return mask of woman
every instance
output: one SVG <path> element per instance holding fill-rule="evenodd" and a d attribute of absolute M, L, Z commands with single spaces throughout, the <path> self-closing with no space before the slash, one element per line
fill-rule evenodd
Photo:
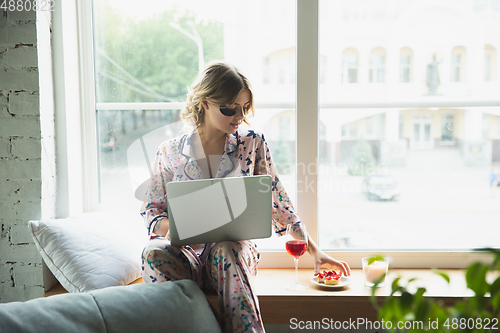
<path fill-rule="evenodd" d="M 259 256 L 256 244 L 251 241 L 239 241 L 176 247 L 169 243 L 169 224 L 167 211 L 166 184 L 171 181 L 180 181 L 196 179 L 269 174 L 273 180 L 273 206 L 272 219 L 275 232 L 283 236 L 287 224 L 298 223 L 299 219 L 279 179 L 266 142 L 263 135 L 250 130 L 239 130 L 239 126 L 253 113 L 253 93 L 248 79 L 233 66 L 223 62 L 216 62 L 209 65 L 189 90 L 186 106 L 181 115 L 183 121 L 194 128 L 190 133 L 163 143 L 157 153 L 152 179 L 142 211 L 151 239 L 143 253 L 143 279 L 147 282 L 163 282 L 171 280 L 188 279 L 194 280 L 201 287 L 214 288 L 218 294 L 224 332 L 263 332 L 264 328 L 259 310 L 258 301 L 252 287 L 252 278 L 256 275 Z M 330 258 L 310 239 L 308 249 L 315 259 L 315 274 L 319 272 L 320 266 L 324 265 L 341 270 L 347 276 L 351 274 L 347 263 Z"/>

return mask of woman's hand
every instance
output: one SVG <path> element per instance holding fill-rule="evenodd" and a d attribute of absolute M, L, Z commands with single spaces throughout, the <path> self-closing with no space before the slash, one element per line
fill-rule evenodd
<path fill-rule="evenodd" d="M 326 266 L 331 270 L 333 269 L 340 270 L 344 276 L 350 276 L 351 271 L 349 265 L 344 261 L 337 260 L 329 256 L 319 249 L 312 253 L 315 261 L 314 268 L 314 276 L 318 275 L 322 266 Z"/>
<path fill-rule="evenodd" d="M 314 258 L 314 276 L 318 275 L 322 266 L 327 266 L 330 270 L 335 269 L 340 270 L 344 276 L 350 276 L 351 270 L 347 262 L 343 261 L 337 260 L 329 256 L 321 250 L 318 247 L 314 241 L 309 236 L 309 241 L 308 248 L 310 253 Z"/>

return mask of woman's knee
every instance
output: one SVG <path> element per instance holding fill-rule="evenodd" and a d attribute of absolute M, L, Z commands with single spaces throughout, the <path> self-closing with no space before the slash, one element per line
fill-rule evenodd
<path fill-rule="evenodd" d="M 228 259 L 237 263 L 244 263 L 249 266 L 253 266 L 257 264 L 260 258 L 260 255 L 254 243 L 250 241 L 225 241 L 216 243 L 212 249 L 212 253 L 213 257 L 219 257 L 223 258 L 227 261 Z"/>
<path fill-rule="evenodd" d="M 236 257 L 237 259 L 242 249 L 241 243 L 240 245 L 239 242 L 231 241 L 223 241 L 215 244 L 212 249 L 213 253 L 216 254 L 223 256 L 225 258 L 232 256 Z"/>
<path fill-rule="evenodd" d="M 152 240 L 147 244 L 142 253 L 142 257 L 143 261 L 152 261 L 157 258 L 162 257 L 168 256 L 168 253 L 172 253 L 172 249 L 170 249 L 170 245 L 168 241 L 163 239 L 157 239 Z"/>

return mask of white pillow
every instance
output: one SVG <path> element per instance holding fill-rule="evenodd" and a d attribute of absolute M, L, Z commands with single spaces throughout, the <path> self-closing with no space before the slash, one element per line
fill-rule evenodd
<path fill-rule="evenodd" d="M 81 216 L 61 219 L 38 221 L 29 221 L 29 227 L 38 250 L 47 266 L 64 288 L 70 292 L 83 292 L 108 287 L 128 284 L 141 276 L 141 254 L 147 240 L 147 232 L 142 223 L 134 219 L 126 219 L 113 214 L 105 213 L 89 213 Z"/>

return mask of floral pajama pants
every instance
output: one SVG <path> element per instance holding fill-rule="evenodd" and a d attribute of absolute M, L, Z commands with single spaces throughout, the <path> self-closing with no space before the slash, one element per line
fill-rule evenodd
<path fill-rule="evenodd" d="M 219 306 L 224 332 L 264 332 L 257 296 L 253 293 L 252 281 L 257 272 L 257 266 L 260 256 L 255 244 L 250 241 L 224 242 L 206 245 L 203 253 L 196 252 L 191 246 L 174 246 L 163 236 L 150 241 L 143 252 L 142 260 L 143 280 L 150 283 L 172 281 L 184 279 L 190 279 L 196 282 L 201 288 L 205 287 L 215 289 L 218 294 Z"/>

